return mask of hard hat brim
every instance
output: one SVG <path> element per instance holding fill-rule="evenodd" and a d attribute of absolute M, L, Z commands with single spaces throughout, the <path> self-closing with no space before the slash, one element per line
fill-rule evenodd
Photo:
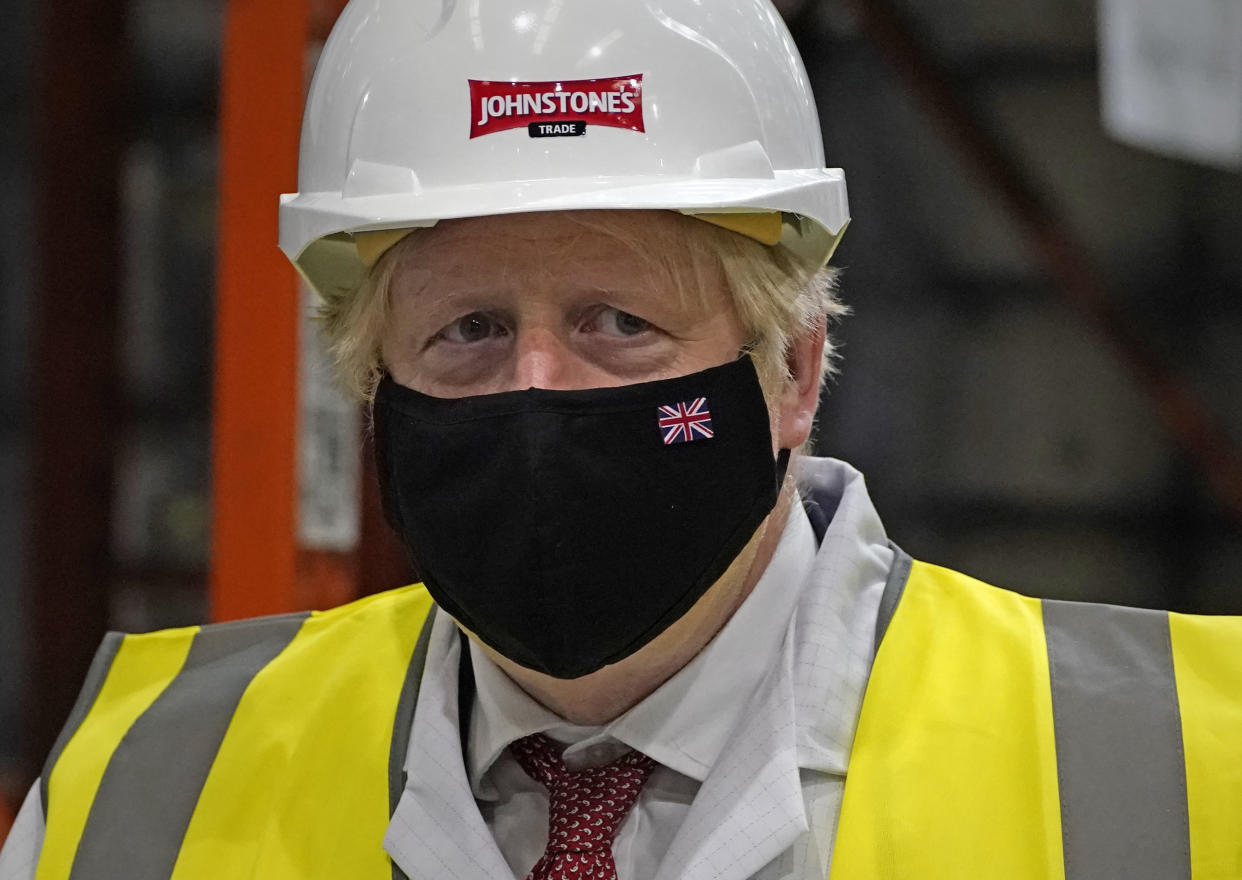
<path fill-rule="evenodd" d="M 352 233 L 435 225 L 440 220 L 508 214 L 579 210 L 673 210 L 689 214 L 772 211 L 794 214 L 806 221 L 780 242 L 812 261 L 826 263 L 850 218 L 843 171 L 839 169 L 775 170 L 770 178 L 701 179 L 625 178 L 613 182 L 598 178 L 506 182 L 349 198 L 338 192 L 305 193 L 282 196 L 280 210 L 280 246 L 315 290 L 325 296 L 355 288 L 368 270 L 353 244 Z"/>

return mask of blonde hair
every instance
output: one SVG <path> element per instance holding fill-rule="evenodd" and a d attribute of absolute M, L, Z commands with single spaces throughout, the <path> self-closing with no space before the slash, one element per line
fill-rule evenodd
<path fill-rule="evenodd" d="M 702 297 L 715 274 L 723 275 L 748 340 L 745 349 L 753 357 L 763 388 L 770 401 L 789 375 L 786 357 L 793 339 L 825 322 L 829 327 L 849 311 L 837 298 L 837 270 L 807 264 L 786 248 L 766 246 L 745 236 L 671 212 L 662 212 L 662 223 L 679 224 L 675 234 L 660 237 L 671 246 L 651 248 L 651 239 L 634 233 L 633 228 L 618 221 L 617 212 L 594 211 L 574 213 L 577 222 L 615 237 L 659 276 L 669 280 L 680 297 Z M 384 254 L 356 290 L 327 295 L 318 313 L 340 379 L 348 390 L 364 400 L 370 400 L 384 372 L 381 353 L 382 332 L 388 319 L 393 278 L 404 259 L 416 254 L 421 236 L 416 232 Z M 835 373 L 836 349 L 829 337 L 824 346 L 823 378 Z"/>

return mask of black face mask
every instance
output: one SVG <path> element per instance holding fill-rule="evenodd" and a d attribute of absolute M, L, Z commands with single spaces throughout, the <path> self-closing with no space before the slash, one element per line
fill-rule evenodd
<path fill-rule="evenodd" d="M 378 390 L 374 410 L 378 469 L 386 512 L 438 604 L 490 647 L 521 665 L 564 679 L 577 678 L 634 653 L 678 620 L 726 570 L 775 505 L 788 461 L 788 449 L 773 457 L 767 408 L 749 356 L 685 377 L 620 387 L 576 391 L 528 390 L 457 399 L 432 398 L 384 378 Z"/>

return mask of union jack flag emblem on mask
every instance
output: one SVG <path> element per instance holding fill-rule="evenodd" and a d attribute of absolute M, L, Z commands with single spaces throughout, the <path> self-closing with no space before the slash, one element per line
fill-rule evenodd
<path fill-rule="evenodd" d="M 701 439 L 710 439 L 714 436 L 710 412 L 707 406 L 706 398 L 701 397 L 692 401 L 658 407 L 658 423 L 663 435 L 663 441 L 666 446 Z"/>

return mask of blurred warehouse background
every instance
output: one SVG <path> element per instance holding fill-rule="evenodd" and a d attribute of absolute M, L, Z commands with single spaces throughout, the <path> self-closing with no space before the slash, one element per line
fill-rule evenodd
<path fill-rule="evenodd" d="M 1070 0 L 786 0 L 782 3 L 819 98 L 829 164 L 846 168 L 854 221 L 837 258 L 853 315 L 839 330 L 845 361 L 823 411 L 819 448 L 864 470 L 891 537 L 914 555 L 1039 595 L 1218 613 L 1242 613 L 1242 207 L 1242 7 L 1230 0 L 1194 0 L 1162 22 L 1159 2 Z M 222 606 L 209 600 L 213 560 L 213 401 L 220 229 L 222 68 L 228 56 L 226 16 L 263 0 L 8 0 L 0 68 L 0 390 L 0 800 L 15 808 L 66 712 L 103 629 L 138 630 L 203 622 Z M 298 566 L 330 586 L 304 594 L 319 601 L 396 586 L 401 566 L 364 559 L 367 547 L 388 555 L 361 482 L 322 480 L 318 498 L 330 509 L 315 528 L 304 490 L 299 535 L 325 552 Z M 354 468 L 358 416 L 323 394 L 310 354 L 302 366 L 301 457 L 335 475 Z M 319 2 L 306 57 L 336 10 Z M 274 215 L 279 181 L 260 202 Z M 249 376 L 257 399 L 269 378 Z M 275 239 L 248 245 L 275 254 Z M 256 81 L 252 102 L 270 100 Z"/>

